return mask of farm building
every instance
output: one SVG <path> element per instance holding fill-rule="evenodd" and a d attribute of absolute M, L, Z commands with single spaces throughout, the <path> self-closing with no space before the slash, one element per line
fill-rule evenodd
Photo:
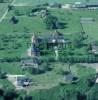
<path fill-rule="evenodd" d="M 8 80 L 13 83 L 13 86 L 14 84 L 17 89 L 22 89 L 22 87 L 24 87 L 29 86 L 32 80 L 24 75 L 8 75 Z"/>
<path fill-rule="evenodd" d="M 32 44 L 31 47 L 31 55 L 35 56 L 39 56 L 40 54 L 40 50 L 37 46 L 36 48 L 36 45 Z"/>
<path fill-rule="evenodd" d="M 62 4 L 58 3 L 53 3 L 49 4 L 49 7 L 52 8 L 61 8 L 62 6 Z"/>
<path fill-rule="evenodd" d="M 86 3 L 86 7 L 89 7 L 87 8 L 92 7 L 97 7 L 98 9 L 98 2 L 94 3 Z"/>
<path fill-rule="evenodd" d="M 64 79 L 66 83 L 68 83 L 77 82 L 78 78 L 79 77 L 77 77 L 71 73 L 66 74 L 68 75 L 64 75 Z"/>
<path fill-rule="evenodd" d="M 28 50 L 28 56 L 39 56 L 40 54 L 40 49 L 37 47 L 40 41 L 38 37 L 35 35 L 33 35 L 31 39 L 31 46 Z"/>
<path fill-rule="evenodd" d="M 57 31 L 55 31 L 55 32 L 51 34 L 48 38 L 48 42 L 47 40 L 48 43 L 46 44 L 51 45 L 60 45 L 58 44 L 62 45 L 66 43 L 65 42 L 64 35 L 61 33 Z"/>
<path fill-rule="evenodd" d="M 67 81 L 71 81 L 69 82 L 73 81 L 74 75 L 72 73 L 68 73 L 70 74 L 64 76 L 66 82 Z"/>
<path fill-rule="evenodd" d="M 33 44 L 32 44 L 30 48 L 29 48 L 27 52 L 28 56 L 40 56 L 40 49 Z"/>
<path fill-rule="evenodd" d="M 92 47 L 92 53 L 94 54 L 98 54 L 98 46 L 94 45 Z"/>
<path fill-rule="evenodd" d="M 66 39 L 65 41 L 64 35 L 61 33 L 57 31 L 54 32 L 49 35 L 36 37 L 34 35 L 31 40 L 32 42 L 31 41 L 31 46 L 28 50 L 28 56 L 40 56 L 42 48 L 39 47 L 42 47 L 47 49 L 51 48 L 54 48 L 55 46 L 64 47 L 66 45 L 68 45 L 72 42 Z"/>
<path fill-rule="evenodd" d="M 98 8 L 98 2 L 93 3 L 95 2 L 91 2 L 89 3 L 75 3 L 73 6 L 73 8 L 94 8 L 92 9 Z"/>
<path fill-rule="evenodd" d="M 84 3 L 79 2 L 75 2 L 75 4 L 71 7 L 76 8 L 86 8 L 86 4 Z"/>
<path fill-rule="evenodd" d="M 22 64 L 22 68 L 24 69 L 28 67 L 33 67 L 37 68 L 40 63 L 41 63 L 39 59 L 35 57 L 31 59 L 22 60 L 21 62 Z"/>
<path fill-rule="evenodd" d="M 67 9 L 69 9 L 73 6 L 70 4 L 64 4 L 66 5 L 62 5 L 62 8 Z"/>
<path fill-rule="evenodd" d="M 31 81 L 32 80 L 26 77 L 22 77 L 18 76 L 16 82 L 17 80 L 17 86 L 23 86 L 21 87 L 29 86 Z"/>

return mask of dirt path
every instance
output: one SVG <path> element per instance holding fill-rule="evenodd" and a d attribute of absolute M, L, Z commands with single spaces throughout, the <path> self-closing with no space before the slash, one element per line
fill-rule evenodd
<path fill-rule="evenodd" d="M 8 7 L 5 12 L 1 18 L 0 17 L 0 22 L 2 22 L 2 21 L 6 16 L 8 12 Z M 13 0 L 11 4 L 12 6 L 14 4 L 15 0 Z"/>

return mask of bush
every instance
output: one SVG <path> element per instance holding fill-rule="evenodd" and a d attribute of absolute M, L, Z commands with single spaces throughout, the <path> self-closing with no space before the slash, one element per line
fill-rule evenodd
<path fill-rule="evenodd" d="M 17 24 L 19 21 L 14 15 L 11 19 L 11 21 L 13 24 Z"/>
<path fill-rule="evenodd" d="M 0 79 L 4 79 L 8 76 L 5 75 L 8 74 L 0 69 Z"/>

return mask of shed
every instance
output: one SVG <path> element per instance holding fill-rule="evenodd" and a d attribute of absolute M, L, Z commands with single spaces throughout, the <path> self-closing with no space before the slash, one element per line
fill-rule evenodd
<path fill-rule="evenodd" d="M 62 4 L 58 3 L 52 3 L 48 5 L 52 8 L 61 8 L 62 6 Z"/>
<path fill-rule="evenodd" d="M 65 81 L 68 81 L 69 82 L 73 81 L 74 75 L 72 73 L 68 73 L 70 74 L 64 76 Z"/>
<path fill-rule="evenodd" d="M 35 57 L 31 59 L 26 59 L 21 61 L 22 65 L 29 66 L 33 66 L 38 65 L 42 62 L 37 58 Z"/>
<path fill-rule="evenodd" d="M 27 77 L 17 76 L 17 81 L 16 79 L 17 83 L 17 86 L 23 86 L 21 87 L 29 86 L 31 81 L 31 79 Z"/>
<path fill-rule="evenodd" d="M 75 3 L 73 6 L 73 8 L 87 8 L 86 4 L 84 3 Z"/>
<path fill-rule="evenodd" d="M 85 4 L 87 5 L 85 6 L 90 7 L 98 7 L 98 2 L 90 2 Z"/>
<path fill-rule="evenodd" d="M 97 54 L 98 54 L 98 46 L 94 45 L 92 47 L 92 53 Z"/>

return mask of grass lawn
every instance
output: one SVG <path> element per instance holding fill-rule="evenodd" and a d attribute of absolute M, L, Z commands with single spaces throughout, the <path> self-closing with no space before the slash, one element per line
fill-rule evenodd
<path fill-rule="evenodd" d="M 32 77 L 33 81 L 34 81 L 38 84 L 34 85 L 33 85 L 28 88 L 30 92 L 31 91 L 37 89 L 46 89 L 44 88 L 49 89 L 52 87 L 58 86 L 60 83 L 60 82 L 64 81 L 64 74 L 63 76 L 62 71 L 65 71 L 63 70 L 68 71 L 69 71 L 69 68 L 67 64 L 61 63 L 52 63 L 51 66 L 53 66 L 53 70 L 48 72 L 44 74 L 38 75 L 32 75 L 34 76 L 29 75 Z M 83 78 L 84 80 L 89 76 L 95 74 L 96 70 L 95 72 L 95 69 L 86 67 L 80 66 L 76 64 L 74 65 L 72 65 L 71 68 L 72 73 L 79 78 L 80 82 Z M 81 83 L 80 85 L 82 85 Z"/>
<path fill-rule="evenodd" d="M 0 69 L 1 69 L 6 72 L 8 73 L 6 74 L 11 74 L 15 75 L 13 74 L 17 75 L 18 74 L 19 75 L 24 74 L 24 73 L 21 68 L 21 64 L 16 62 L 15 64 L 15 62 L 11 63 L 3 62 L 5 63 L 0 63 Z"/>
<path fill-rule="evenodd" d="M 41 35 L 50 35 L 48 34 L 52 32 L 55 30 L 47 30 L 44 22 L 42 18 L 40 18 L 40 16 L 29 17 L 25 15 L 23 16 L 17 16 L 19 20 L 20 21 L 16 24 L 12 24 L 10 21 L 11 17 L 15 14 L 14 13 L 12 10 L 11 12 L 9 12 L 5 20 L 3 20 L 0 24 L 0 33 L 7 34 L 5 35 L 6 39 L 8 37 L 7 35 L 9 34 L 8 42 L 4 42 L 1 36 L 0 42 L 0 46 L 5 49 L 1 50 L 0 51 L 0 57 L 19 57 L 20 55 L 23 56 L 25 55 L 28 48 L 29 47 L 28 44 L 30 44 L 30 40 L 31 34 L 28 34 L 34 32 Z M 96 22 L 92 23 L 89 23 L 83 24 L 83 28 L 90 38 L 90 41 L 93 38 L 97 40 L 97 36 L 98 27 L 97 29 L 98 15 L 98 10 L 85 10 L 87 9 L 81 10 L 69 10 L 65 11 L 64 9 L 52 9 L 48 11 L 52 12 L 50 13 L 53 15 L 57 16 L 60 21 L 61 22 L 65 23 L 65 28 L 63 29 L 59 29 L 59 31 L 65 34 L 65 38 L 69 37 L 69 39 L 76 37 L 74 34 L 75 33 L 81 32 L 82 30 L 80 22 L 80 17 L 92 17 L 96 19 Z M 81 52 L 81 54 L 85 54 L 86 48 L 84 47 L 85 48 L 81 48 L 80 51 L 76 49 L 75 50 L 76 54 Z M 28 37 L 29 38 L 24 38 L 24 33 L 26 33 Z M 14 35 L 18 35 L 15 37 L 11 39 L 10 38 L 14 36 L 16 36 Z M 18 36 L 19 34 L 22 36 Z M 26 32 L 28 31 L 29 33 Z M 73 34 L 71 34 L 72 32 Z"/>
<path fill-rule="evenodd" d="M 11 57 L 9 58 L 14 57 L 20 57 L 25 54 L 26 56 L 27 52 L 26 54 L 27 50 L 28 46 L 29 48 L 28 44 L 30 44 L 30 36 L 26 37 L 28 35 L 20 34 L 21 35 L 17 34 L 14 33 L 14 35 L 0 35 L 0 49 L 1 47 L 0 52 L 0 57 L 2 58 Z"/>
<path fill-rule="evenodd" d="M 9 4 L 10 3 L 0 3 L 0 19 L 5 12 Z"/>
<path fill-rule="evenodd" d="M 7 89 L 11 89 L 15 88 L 13 84 L 12 86 L 12 83 L 5 79 L 0 79 L 0 88 L 4 87 L 2 88 Z"/>
<path fill-rule="evenodd" d="M 58 86 L 60 82 L 64 81 L 64 75 L 62 73 L 63 70 L 69 71 L 69 68 L 67 64 L 61 63 L 51 63 L 51 65 L 53 68 L 53 70 L 45 73 L 44 74 L 36 75 L 32 75 L 26 72 L 23 72 L 21 69 L 21 67 L 19 63 L 8 63 L 4 62 L 6 63 L 0 63 L 0 68 L 9 74 L 16 74 L 20 75 L 21 74 L 25 74 L 30 77 L 31 77 L 34 82 L 36 82 L 36 85 L 30 85 L 32 86 L 28 87 L 28 91 L 30 92 L 34 90 L 45 89 L 50 89 L 50 88 Z M 80 89 L 82 85 L 82 88 L 83 86 L 83 84 L 82 84 L 83 82 L 81 84 L 82 79 L 84 80 L 91 75 L 95 74 L 96 70 L 95 72 L 95 69 L 87 67 L 80 66 L 76 64 L 74 65 L 72 65 L 71 68 L 72 73 L 79 78 L 80 81 L 79 82 L 80 86 L 77 88 Z M 7 80 L 0 80 L 1 83 L 5 82 Z M 11 83 L 7 82 L 8 85 Z"/>
<path fill-rule="evenodd" d="M 85 23 L 83 24 L 83 28 L 86 33 L 86 35 L 87 33 L 89 37 L 89 41 L 94 40 L 98 40 L 98 19 L 96 22 L 90 23 Z"/>
<path fill-rule="evenodd" d="M 41 16 L 32 17 L 24 16 L 18 17 L 19 21 L 18 23 L 13 25 L 10 21 L 10 20 L 13 15 L 13 14 L 11 11 L 7 16 L 5 20 L 1 23 L 0 22 L 0 27 L 1 33 L 9 33 L 20 32 L 18 33 L 23 32 L 21 33 L 26 32 L 27 29 L 30 33 L 35 32 L 41 34 L 41 33 L 44 34 L 49 33 L 55 30 L 47 30 L 46 28 L 46 24 L 45 24 L 43 19 L 41 18 L 39 17 Z M 50 12 L 54 15 L 56 15 L 60 21 L 61 22 L 65 23 L 65 28 L 63 29 L 58 29 L 65 34 L 75 33 L 80 32 L 82 31 L 81 26 L 79 22 L 79 21 L 76 16 L 73 15 L 74 13 L 74 11 L 71 12 L 63 10 L 64 9 L 57 9 L 53 10 L 50 10 Z M 72 14 L 72 17 L 71 15 Z"/>
<path fill-rule="evenodd" d="M 87 84 L 87 81 L 88 77 L 91 77 L 91 75 L 95 74 L 95 70 L 91 68 L 80 66 L 76 64 L 71 66 L 71 70 L 74 75 L 78 76 L 79 80 L 77 83 L 78 84 L 67 84 L 62 86 L 59 84 L 64 78 L 64 76 L 59 72 L 63 69 L 64 71 L 64 69 L 68 71 L 68 69 L 69 69 L 67 64 L 66 64 L 57 63 L 53 65 L 54 67 L 53 71 L 47 73 L 42 75 L 37 75 L 32 77 L 34 81 L 38 82 L 39 84 L 35 86 L 33 85 L 27 88 L 29 94 L 33 96 L 34 98 L 34 100 L 40 100 L 40 98 L 47 98 L 47 100 L 50 100 L 51 97 L 51 100 L 59 100 L 59 95 L 64 95 L 62 96 L 66 95 L 66 91 L 68 91 L 73 94 L 69 94 L 74 96 L 73 97 L 74 99 L 69 99 L 72 100 L 77 100 L 75 99 L 76 94 L 75 95 L 76 91 L 81 91 L 81 93 L 84 93 L 85 91 L 89 91 L 90 89 Z"/>
<path fill-rule="evenodd" d="M 9 33 L 11 34 L 15 32 L 18 33 L 22 33 L 27 31 L 31 33 L 36 32 L 34 33 L 44 34 L 52 32 L 54 30 L 48 30 L 47 31 L 46 26 L 43 19 L 41 18 L 39 17 L 41 16 L 30 17 L 23 15 L 25 16 L 22 16 L 18 17 L 19 21 L 17 24 L 13 25 L 10 21 L 11 17 L 14 15 L 14 11 L 10 11 L 12 12 L 9 12 L 5 19 L 1 24 L 0 22 L 0 31 L 1 29 L 0 33 L 7 33 L 5 34 Z M 96 18 L 97 21 L 98 19 L 98 10 L 84 10 L 86 9 L 82 10 L 66 10 L 66 11 L 63 9 L 53 9 L 49 10 L 51 13 L 53 15 L 57 16 L 60 21 L 61 22 L 65 23 L 65 27 L 64 29 L 60 29 L 58 30 L 64 33 L 64 34 L 77 33 L 82 31 L 82 30 L 80 22 L 80 17 L 91 17 Z M 96 25 L 93 25 L 97 27 L 97 23 L 96 21 Z M 28 11 L 30 10 L 29 8 Z M 94 30 L 96 29 L 91 29 Z M 24 11 L 24 8 L 23 9 Z"/>

